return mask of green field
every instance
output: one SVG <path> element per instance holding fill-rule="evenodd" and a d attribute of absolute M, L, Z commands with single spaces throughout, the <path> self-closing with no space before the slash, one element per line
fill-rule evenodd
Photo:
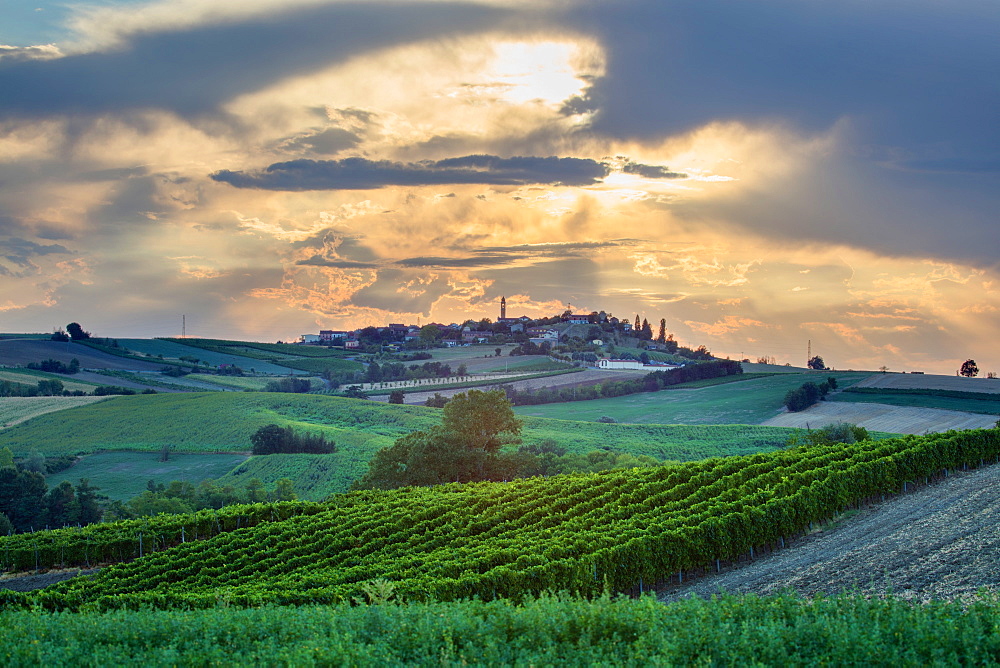
<path fill-rule="evenodd" d="M 31 386 L 36 386 L 39 380 L 59 380 L 62 384 L 64 389 L 70 391 L 81 391 L 89 393 L 99 384 L 94 382 L 72 380 L 72 376 L 61 374 L 55 374 L 29 369 L 16 369 L 5 367 L 0 367 L 0 380 L 13 382 Z"/>
<path fill-rule="evenodd" d="M 395 605 L 279 606 L 237 610 L 224 604 L 208 610 L 122 611 L 103 613 L 0 612 L 0 626 L 10 638 L 22 639 L 0 647 L 0 659 L 8 666 L 158 666 L 217 665 L 287 666 L 695 666 L 877 666 L 994 665 L 1000 661 L 1000 610 L 993 600 L 916 605 L 896 599 L 876 600 L 844 595 L 832 598 L 726 596 L 709 602 L 698 598 L 665 605 L 650 597 L 584 600 L 550 595 L 515 605 L 506 601 Z"/>
<path fill-rule="evenodd" d="M 692 389 L 681 386 L 650 393 L 643 393 L 608 399 L 518 407 L 514 410 L 520 415 L 586 421 L 593 421 L 603 416 L 611 417 L 622 423 L 707 425 L 714 424 L 758 424 L 778 414 L 782 408 L 785 394 L 808 381 L 820 383 L 829 376 L 836 377 L 840 387 L 848 386 L 870 375 L 866 373 L 836 372 L 783 374 Z"/>
<path fill-rule="evenodd" d="M 14 397 L 0 398 L 0 427 L 4 427 L 46 414 L 92 404 L 101 401 L 107 400 L 107 397 L 96 397 L 86 396 L 84 397 Z M 3 439 L 2 432 L 0 432 L 0 443 Z"/>
<path fill-rule="evenodd" d="M 56 415 L 43 415 L 0 432 L 0 447 L 8 446 L 19 456 L 36 449 L 43 454 L 88 454 L 100 451 L 144 451 L 157 453 L 165 443 L 174 447 L 177 452 L 248 452 L 252 433 L 269 422 L 321 434 L 336 444 L 340 451 L 330 456 L 334 467 L 326 490 L 343 491 L 367 470 L 367 462 L 378 449 L 389 446 L 397 437 L 439 423 L 441 412 L 437 409 L 322 396 L 278 393 L 222 392 L 118 396 L 84 408 L 71 408 Z M 578 454 L 601 449 L 651 456 L 659 460 L 686 461 L 715 456 L 773 450 L 783 445 L 794 429 L 740 425 L 705 425 L 609 424 L 533 418 L 526 418 L 523 435 L 526 444 L 552 440 Z M 305 478 L 292 477 L 298 488 L 313 484 Z M 273 479 L 258 475 L 269 486 L 282 474 Z"/>
<path fill-rule="evenodd" d="M 241 390 L 263 391 L 267 384 L 276 380 L 271 377 L 249 376 L 230 376 L 210 374 L 190 374 L 182 378 L 229 388 Z M 313 390 L 320 390 L 326 387 L 325 383 L 319 378 L 310 378 Z"/>
<path fill-rule="evenodd" d="M 931 390 L 920 391 L 880 388 L 861 388 L 864 392 L 848 392 L 838 393 L 828 396 L 827 400 L 832 401 L 855 403 L 874 403 L 908 407 L 928 408 L 968 412 L 992 415 L 1000 415 L 1000 395 L 980 393 L 951 393 L 964 396 L 948 396 L 947 392 L 936 393 Z"/>
<path fill-rule="evenodd" d="M 277 480 L 287 477 L 293 481 L 295 491 L 299 499 L 309 501 L 321 501 L 331 494 L 345 491 L 352 481 L 341 470 L 356 470 L 368 462 L 356 462 L 352 464 L 352 458 L 358 453 L 342 451 L 330 454 L 277 454 L 251 457 L 214 481 L 218 485 L 231 485 L 237 488 L 245 487 L 248 481 L 253 478 L 263 481 L 267 488 L 272 488 Z"/>
<path fill-rule="evenodd" d="M 174 480 L 180 480 L 197 484 L 203 480 L 221 477 L 244 462 L 248 458 L 241 455 L 219 454 L 171 453 L 167 462 L 159 462 L 159 453 L 147 452 L 104 452 L 84 456 L 73 467 L 45 477 L 50 489 L 65 480 L 75 484 L 85 477 L 111 499 L 127 500 L 145 491 L 147 481 L 152 480 L 165 485 Z"/>
<path fill-rule="evenodd" d="M 191 357 L 215 366 L 222 364 L 228 364 L 238 366 L 248 372 L 252 369 L 258 373 L 286 375 L 292 371 L 289 367 L 280 365 L 265 361 L 232 354 L 216 352 L 164 339 L 117 339 L 120 345 L 129 350 L 151 357 L 148 361 L 155 363 L 160 355 L 167 359 L 177 360 L 181 357 Z"/>

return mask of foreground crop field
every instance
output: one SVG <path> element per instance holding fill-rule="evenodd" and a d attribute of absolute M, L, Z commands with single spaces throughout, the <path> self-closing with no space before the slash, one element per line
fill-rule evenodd
<path fill-rule="evenodd" d="M 705 425 L 712 424 L 759 424 L 783 411 L 784 394 L 808 381 L 821 382 L 829 376 L 836 377 L 840 387 L 847 387 L 865 378 L 870 374 L 845 372 L 794 373 L 745 380 L 707 387 L 688 389 L 681 386 L 656 392 L 637 394 L 609 399 L 517 407 L 518 415 L 591 421 L 608 415 L 620 422 L 637 423 Z"/>
<path fill-rule="evenodd" d="M 482 665 L 550 666 L 555 665 L 780 665 L 784 666 L 861 665 L 867 666 L 988 665 L 1000 661 L 1000 614 L 994 601 L 917 606 L 895 600 L 869 600 L 844 596 L 828 599 L 729 597 L 710 602 L 695 599 L 663 606 L 649 598 L 580 600 L 545 597 L 516 606 L 504 601 L 439 604 L 233 608 L 221 606 L 210 610 L 86 613 L 0 612 L 0 626 L 8 637 L 22 640 L 2 644 L 0 659 L 5 665 L 88 666 L 262 665 L 439 666 Z"/>
<path fill-rule="evenodd" d="M 6 568 L 138 559 L 104 569 L 91 579 L 77 578 L 34 593 L 5 595 L 9 606 L 38 605 L 51 609 L 173 607 L 215 607 L 221 595 L 232 605 L 329 603 L 363 597 L 385 579 L 406 600 L 527 597 L 551 590 L 567 590 L 590 596 L 606 591 L 639 591 L 675 574 L 741 556 L 756 547 L 784 540 L 862 500 L 899 491 L 907 482 L 1000 457 L 1000 429 L 798 448 L 772 453 L 587 475 L 575 475 L 341 495 L 324 504 L 235 506 L 218 513 L 150 518 L 145 521 L 0 537 Z"/>

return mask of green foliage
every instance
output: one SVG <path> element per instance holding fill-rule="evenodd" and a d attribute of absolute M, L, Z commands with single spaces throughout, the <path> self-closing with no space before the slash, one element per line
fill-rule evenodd
<path fill-rule="evenodd" d="M 439 392 L 435 392 L 432 397 L 428 397 L 425 401 L 425 407 L 442 408 L 449 402 L 449 397 L 441 395 Z"/>
<path fill-rule="evenodd" d="M 290 426 L 282 427 L 276 424 L 271 424 L 260 427 L 250 438 L 253 447 L 251 452 L 255 455 L 290 454 L 300 453 L 305 454 L 328 454 L 336 451 L 335 444 L 326 440 L 322 435 L 310 434 L 296 434 Z"/>
<path fill-rule="evenodd" d="M 583 600 L 564 596 L 543 596 L 515 606 L 505 601 L 392 605 L 276 606 L 248 609 L 219 606 L 203 610 L 125 610 L 68 614 L 34 610 L 0 612 L 0 625 L 10 637 L 25 640 L 6 643 L 0 655 L 6 665 L 138 665 L 154 667 L 178 665 L 343 666 L 677 666 L 780 665 L 784 666 L 993 665 L 1000 660 L 1000 610 L 990 599 L 917 605 L 899 599 L 868 599 L 843 595 L 829 598 L 725 596 L 711 602 L 695 598 L 663 606 L 650 597 Z M 364 586 L 375 593 L 383 581 L 373 580 Z"/>
<path fill-rule="evenodd" d="M 504 386 L 508 399 L 515 405 L 533 405 L 559 402 L 582 401 L 623 396 L 644 392 L 654 392 L 669 387 L 691 382 L 730 376 L 738 376 L 743 373 L 741 363 L 729 360 L 722 360 L 691 365 L 670 370 L 659 370 L 651 372 L 641 378 L 618 381 L 607 381 L 589 386 L 563 388 L 555 391 L 545 388 L 537 390 L 517 390 L 511 385 Z"/>
<path fill-rule="evenodd" d="M 472 390 L 455 395 L 444 406 L 441 425 L 428 430 L 415 432 L 396 440 L 392 447 L 378 451 L 369 464 L 369 471 L 355 484 L 358 489 L 391 489 L 411 485 L 429 485 L 442 483 L 508 479 L 516 476 L 519 469 L 516 455 L 497 453 L 505 445 L 518 443 L 522 422 L 514 414 L 503 392 L 499 390 L 485 392 Z"/>
<path fill-rule="evenodd" d="M 883 403 L 891 405 L 959 411 L 993 415 L 1000 414 L 1000 393 L 972 392 L 924 388 L 916 389 L 865 387 L 851 387 L 844 390 L 842 394 L 831 397 L 834 401 Z"/>
<path fill-rule="evenodd" d="M 389 396 L 388 403 L 393 404 L 403 404 L 405 399 L 405 391 L 400 389 L 391 391 Z"/>
<path fill-rule="evenodd" d="M 279 379 L 270 381 L 266 384 L 264 391 L 269 392 L 306 393 L 312 390 L 312 382 L 308 379 L 293 377 L 284 377 Z"/>
<path fill-rule="evenodd" d="M 807 430 L 804 434 L 800 433 L 792 435 L 787 443 L 787 447 L 794 447 L 814 445 L 832 445 L 838 443 L 851 444 L 871 439 L 868 429 L 851 423 L 834 423 L 815 430 Z"/>

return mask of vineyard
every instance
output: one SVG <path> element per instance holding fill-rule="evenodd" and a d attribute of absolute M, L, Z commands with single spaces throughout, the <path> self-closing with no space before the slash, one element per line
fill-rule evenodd
<path fill-rule="evenodd" d="M 8 570 L 117 561 L 91 579 L 74 579 L 32 594 L 3 593 L 7 606 L 39 605 L 47 609 L 215 607 L 222 596 L 232 606 L 348 602 L 389 581 L 395 594 L 407 600 L 524 599 L 549 591 L 568 591 L 591 598 L 605 591 L 639 591 L 694 569 L 711 568 L 762 546 L 780 543 L 855 503 L 893 493 L 948 470 L 997 460 L 1000 451 L 1000 429 L 798 448 L 770 453 L 596 474 L 355 493 L 337 496 L 328 504 L 286 504 L 230 507 L 225 510 L 0 538 L 0 557 Z"/>

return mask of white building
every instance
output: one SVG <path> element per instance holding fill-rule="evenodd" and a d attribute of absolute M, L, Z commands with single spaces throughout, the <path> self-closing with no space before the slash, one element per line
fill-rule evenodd
<path fill-rule="evenodd" d="M 620 369 L 639 370 L 643 369 L 644 365 L 641 361 L 637 360 L 613 359 L 603 358 L 598 361 L 598 365 L 600 369 L 616 370 Z"/>

